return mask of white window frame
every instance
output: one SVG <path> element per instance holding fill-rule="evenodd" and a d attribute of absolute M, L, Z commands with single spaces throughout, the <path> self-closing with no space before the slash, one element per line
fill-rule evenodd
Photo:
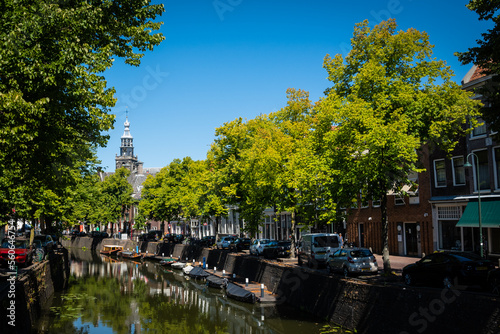
<path fill-rule="evenodd" d="M 447 184 L 446 175 L 446 164 L 445 159 L 437 159 L 433 161 L 434 173 L 435 188 L 445 188 Z M 438 176 L 436 166 L 437 161 L 438 162 L 443 162 L 444 164 L 444 168 L 443 168 L 445 173 L 444 176 L 444 185 L 438 185 Z"/>
<path fill-rule="evenodd" d="M 488 159 L 488 149 L 478 149 L 471 152 L 475 154 L 476 155 L 472 157 L 474 158 L 472 162 L 473 180 L 473 186 L 474 192 L 476 192 L 480 191 L 485 193 L 490 192 L 491 188 L 488 186 L 485 190 L 481 190 L 477 181 L 477 166 L 476 157 L 480 158 L 477 154 L 479 152 L 486 152 L 487 157 Z M 489 173 L 490 162 L 489 159 L 487 160 L 488 172 Z"/>
<path fill-rule="evenodd" d="M 465 165 L 465 160 L 464 156 L 454 156 L 456 157 L 452 157 L 451 161 L 452 163 L 453 186 L 463 186 L 466 184 L 465 179 L 465 170 L 464 163 Z M 456 168 L 458 168 L 461 166 L 456 167 L 455 165 L 455 161 L 459 159 L 462 159 L 462 165 L 461 167 L 463 171 L 463 175 L 464 181 L 463 183 L 457 183 L 456 180 Z"/>

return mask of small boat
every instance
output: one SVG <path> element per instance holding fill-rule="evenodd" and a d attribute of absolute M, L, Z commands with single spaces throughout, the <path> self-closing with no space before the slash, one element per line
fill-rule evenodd
<path fill-rule="evenodd" d="M 225 286 L 226 294 L 229 298 L 231 298 L 240 301 L 250 303 L 254 303 L 258 300 L 257 299 L 256 295 L 252 292 L 247 290 L 240 286 L 233 283 L 227 283 L 226 288 Z"/>
<path fill-rule="evenodd" d="M 143 255 L 134 251 L 121 251 L 120 253 L 119 251 L 119 256 L 120 256 L 127 259 L 142 259 L 142 257 Z"/>
<path fill-rule="evenodd" d="M 222 289 L 227 283 L 227 279 L 224 279 L 214 275 L 211 275 L 206 277 L 206 284 L 210 287 Z"/>
<path fill-rule="evenodd" d="M 171 266 L 172 264 L 177 262 L 177 260 L 173 258 L 166 258 L 162 260 L 159 263 L 160 265 L 165 266 Z"/>
<path fill-rule="evenodd" d="M 102 251 L 101 249 L 100 253 L 106 255 L 111 255 L 116 254 L 121 251 L 123 250 L 123 246 L 117 245 L 104 245 Z"/>
<path fill-rule="evenodd" d="M 185 267 L 186 265 L 186 263 L 180 262 L 174 262 L 176 263 L 172 263 L 171 266 L 172 268 L 177 269 L 181 269 Z"/>
<path fill-rule="evenodd" d="M 186 265 L 183 269 L 182 267 L 182 270 L 185 275 L 188 275 L 194 268 L 194 267 L 190 265 Z"/>
<path fill-rule="evenodd" d="M 208 273 L 200 267 L 195 267 L 189 272 L 189 276 L 192 278 L 199 279 L 204 279 L 209 276 L 211 275 Z"/>

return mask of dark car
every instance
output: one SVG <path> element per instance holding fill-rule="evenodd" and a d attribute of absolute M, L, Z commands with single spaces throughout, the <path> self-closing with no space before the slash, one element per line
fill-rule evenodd
<path fill-rule="evenodd" d="M 263 248 L 261 253 L 264 257 L 265 258 L 270 259 L 274 259 L 278 257 L 278 255 L 280 247 L 278 241 L 272 240 L 265 244 L 264 243 Z"/>
<path fill-rule="evenodd" d="M 289 257 L 291 252 L 291 241 L 278 241 L 278 257 Z"/>
<path fill-rule="evenodd" d="M 100 237 L 103 238 L 109 238 L 109 236 L 107 232 L 100 232 Z"/>
<path fill-rule="evenodd" d="M 14 261 L 16 265 L 22 266 L 26 266 L 30 265 L 33 261 L 34 251 L 34 247 L 29 244 L 29 240 L 25 238 L 12 239 L 4 238 L 0 247 L 0 265 L 4 266 L 9 264 L 9 261 Z"/>
<path fill-rule="evenodd" d="M 212 247 L 216 242 L 215 236 L 205 236 L 200 240 L 200 244 L 204 247 Z"/>
<path fill-rule="evenodd" d="M 160 241 L 163 236 L 162 232 L 159 230 L 153 230 L 151 231 L 147 232 L 149 233 L 142 234 L 139 236 L 139 240 L 146 241 Z"/>
<path fill-rule="evenodd" d="M 56 247 L 51 235 L 38 235 L 34 237 L 34 240 L 39 240 L 41 243 L 44 250 L 46 254 Z"/>
<path fill-rule="evenodd" d="M 100 232 L 98 231 L 91 231 L 89 234 L 90 237 L 95 238 L 100 238 L 101 236 Z"/>
<path fill-rule="evenodd" d="M 239 251 L 248 250 L 250 247 L 251 243 L 251 239 L 249 238 L 237 238 L 235 241 L 230 244 L 229 245 L 229 249 L 230 249 L 237 252 Z"/>
<path fill-rule="evenodd" d="M 491 292 L 496 295 L 500 295 L 500 268 L 496 268 L 498 269 L 491 270 L 488 274 L 488 278 L 487 279 Z"/>
<path fill-rule="evenodd" d="M 464 252 L 438 252 L 430 254 L 413 264 L 408 265 L 403 268 L 403 275 L 404 282 L 408 285 L 420 284 L 430 286 L 439 286 L 450 287 L 459 285 L 463 286 L 482 285 L 486 284 L 488 272 L 494 268 L 494 263 L 475 254 Z"/>

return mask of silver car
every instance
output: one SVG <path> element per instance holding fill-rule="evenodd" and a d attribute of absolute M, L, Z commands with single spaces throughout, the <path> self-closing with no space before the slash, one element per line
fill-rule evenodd
<path fill-rule="evenodd" d="M 270 240 L 271 239 L 257 239 L 252 242 L 252 243 L 249 250 L 251 255 L 257 255 L 257 256 L 261 255 L 265 246 L 265 245 L 269 244 Z"/>
<path fill-rule="evenodd" d="M 328 257 L 327 266 L 329 272 L 342 272 L 346 277 L 355 273 L 378 273 L 378 268 L 376 258 L 370 250 L 365 248 L 344 248 L 338 250 Z"/>

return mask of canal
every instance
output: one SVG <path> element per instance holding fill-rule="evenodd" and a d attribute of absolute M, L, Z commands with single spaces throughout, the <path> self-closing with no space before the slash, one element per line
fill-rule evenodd
<path fill-rule="evenodd" d="M 142 262 L 122 261 L 106 257 L 88 250 L 70 249 L 71 263 L 71 275 L 69 288 L 61 293 L 56 293 L 39 320 L 32 334 L 53 333 L 63 334 L 86 333 L 90 334 L 167 333 L 283 333 L 289 334 L 302 333 L 323 333 L 328 331 L 325 323 L 284 305 L 276 306 L 262 306 L 258 303 L 254 304 L 241 303 L 225 297 L 221 290 L 207 287 L 202 281 L 187 278 L 179 271 L 170 270 L 156 263 L 147 261 Z"/>

